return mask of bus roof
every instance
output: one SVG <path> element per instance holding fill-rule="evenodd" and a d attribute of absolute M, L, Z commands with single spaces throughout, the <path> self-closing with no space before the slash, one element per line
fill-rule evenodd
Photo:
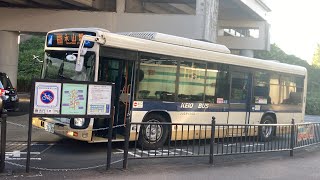
<path fill-rule="evenodd" d="M 49 32 L 78 31 L 96 32 L 97 36 L 104 38 L 105 42 L 102 46 L 126 49 L 137 51 L 153 53 L 199 60 L 211 62 L 230 64 L 240 66 L 254 68 L 287 73 L 301 75 L 306 75 L 308 71 L 304 67 L 277 62 L 274 60 L 272 61 L 246 57 L 230 54 L 229 49 L 222 45 L 211 43 L 185 38 L 154 32 L 138 32 L 112 33 L 107 30 L 99 28 L 68 28 L 64 29 L 60 29 Z"/>
<path fill-rule="evenodd" d="M 171 35 L 155 32 L 124 32 L 120 33 L 116 33 L 118 34 L 133 37 L 149 40 L 159 42 L 176 45 L 181 46 L 183 46 L 192 48 L 205 50 L 218 52 L 231 54 L 230 53 L 230 51 L 226 46 L 203 41 L 190 39 Z"/>
<path fill-rule="evenodd" d="M 299 66 L 282 63 L 271 61 L 252 58 L 224 53 L 217 51 L 213 51 L 217 44 L 207 43 L 205 44 L 209 47 L 201 48 L 197 48 L 190 46 L 181 45 L 170 43 L 174 40 L 168 43 L 161 41 L 157 40 L 140 38 L 118 34 L 112 33 L 104 33 L 104 37 L 106 40 L 104 46 L 120 48 L 152 53 L 162 54 L 172 56 L 187 58 L 219 63 L 223 63 L 246 67 L 248 67 L 267 70 L 287 73 L 301 75 L 305 76 L 307 72 L 306 68 Z M 168 37 L 177 37 L 175 36 L 168 35 Z M 165 34 L 161 34 L 161 36 L 166 36 Z"/>

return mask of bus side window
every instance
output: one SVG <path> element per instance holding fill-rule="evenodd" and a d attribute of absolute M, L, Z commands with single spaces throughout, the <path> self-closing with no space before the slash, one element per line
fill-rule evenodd
<path fill-rule="evenodd" d="M 174 101 L 175 97 L 175 89 L 177 69 L 177 61 L 169 58 L 161 57 L 161 58 L 154 55 L 141 55 L 141 59 L 139 75 L 139 83 L 138 87 L 137 96 L 139 100 L 151 100 L 170 101 Z"/>
<path fill-rule="evenodd" d="M 266 72 L 256 72 L 254 75 L 253 93 L 253 97 L 252 99 L 254 104 L 271 104 L 270 89 L 270 74 Z"/>
<path fill-rule="evenodd" d="M 208 103 L 217 103 L 221 104 L 223 103 L 227 103 L 229 99 L 229 80 L 228 67 L 227 65 L 223 65 L 216 63 L 208 63 L 207 68 L 205 96 L 205 102 Z"/>
<path fill-rule="evenodd" d="M 283 76 L 281 79 L 281 98 L 282 104 L 301 105 L 302 103 L 303 82 L 303 80 L 302 78 L 298 78 L 290 77 Z"/>
<path fill-rule="evenodd" d="M 197 63 L 190 61 L 181 61 L 180 64 L 179 86 L 178 93 L 178 101 L 185 102 L 203 102 L 203 98 L 205 86 L 205 74 L 206 64 L 204 63 Z"/>

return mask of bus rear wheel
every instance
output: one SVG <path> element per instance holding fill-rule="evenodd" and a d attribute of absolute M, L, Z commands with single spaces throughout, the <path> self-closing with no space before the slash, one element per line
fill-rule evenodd
<path fill-rule="evenodd" d="M 275 134 L 275 132 L 276 128 L 273 126 L 259 126 L 258 136 L 259 140 L 264 142 L 269 141 L 272 139 Z M 274 118 L 272 116 L 268 115 L 267 115 L 261 120 L 260 124 L 274 124 L 275 122 Z"/>
<path fill-rule="evenodd" d="M 151 124 L 141 125 L 141 126 L 139 134 L 138 142 L 140 146 L 144 149 L 157 149 L 163 146 L 167 139 L 168 139 L 169 131 L 169 125 L 162 125 L 158 123 L 163 123 L 167 122 L 163 116 L 156 114 L 151 114 L 147 116 L 147 118 L 142 122 L 146 122 Z M 151 123 L 155 123 L 154 125 Z"/>

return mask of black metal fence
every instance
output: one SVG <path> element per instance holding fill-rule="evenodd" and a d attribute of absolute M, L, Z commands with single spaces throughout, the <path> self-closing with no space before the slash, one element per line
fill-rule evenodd
<path fill-rule="evenodd" d="M 255 125 L 233 124 L 216 124 L 214 117 L 211 124 L 188 124 L 166 123 L 152 122 L 132 123 L 127 126 L 127 134 L 124 152 L 125 151 L 123 168 L 127 168 L 127 159 L 167 158 L 184 157 L 195 157 L 204 156 L 209 157 L 209 162 L 213 163 L 213 156 L 240 154 L 259 153 L 266 152 L 289 151 L 291 156 L 293 156 L 293 150 L 296 149 L 320 143 L 320 137 L 319 133 L 320 123 L 309 123 L 295 124 L 293 119 L 291 124 L 259 124 Z M 168 132 L 168 138 L 162 139 Z M 156 142 L 162 142 L 157 144 Z"/>
<path fill-rule="evenodd" d="M 0 120 L 1 130 L 0 137 L 1 135 L 0 152 L 0 173 L 3 173 L 5 168 L 5 157 L 6 141 L 6 134 L 7 120 L 6 122 L 7 116 L 6 111 L 0 109 Z"/>
<path fill-rule="evenodd" d="M 215 156 L 269 152 L 284 151 L 288 151 L 292 157 L 294 149 L 296 149 L 320 143 L 320 123 L 309 123 L 295 124 L 293 120 L 291 124 L 262 124 L 255 125 L 233 124 L 216 124 L 214 118 L 210 124 L 192 124 L 166 123 L 154 122 L 128 123 L 126 127 L 124 147 L 122 143 L 117 145 L 118 149 L 123 150 L 123 154 L 113 155 L 115 162 L 119 162 L 123 161 L 123 167 L 127 169 L 128 160 L 141 159 L 203 157 L 208 158 L 209 163 L 213 163 Z M 42 151 L 47 153 L 51 142 L 47 144 L 41 143 L 46 146 L 40 146 L 40 144 L 35 144 L 31 149 L 31 158 L 42 158 L 42 161 L 33 161 L 29 169 L 46 170 L 66 170 L 89 169 L 99 167 L 110 167 L 111 163 L 104 160 L 106 156 L 105 152 L 111 153 L 111 148 L 109 143 L 108 149 L 105 145 L 85 145 L 89 150 L 85 152 L 79 151 L 77 155 L 72 149 L 80 149 L 84 144 L 59 144 L 53 145 L 62 152 L 61 159 L 64 159 L 64 165 L 60 164 L 58 169 L 54 164 L 47 163 L 51 160 L 58 158 L 54 154 L 38 155 L 33 153 Z M 1 147 L 0 170 L 4 170 L 4 163 L 9 163 L 16 162 L 5 157 L 6 118 L 6 114 L 4 114 L 1 121 Z M 80 162 L 86 162 L 86 164 L 79 164 L 79 167 L 75 167 L 74 159 L 81 157 Z M 100 149 L 102 156 L 96 156 L 97 147 Z M 92 132 L 104 130 L 108 130 L 109 128 L 93 129 Z M 81 156 L 85 154 L 88 156 L 88 151 L 92 153 L 92 158 Z M 32 128 L 37 132 L 43 132 L 43 129 Z M 93 163 L 89 163 L 91 159 L 98 160 Z M 22 153 L 28 153 L 25 147 Z M 112 126 L 114 131 L 119 126 Z M 21 165 L 26 164 L 24 160 L 19 164 Z M 109 130 L 107 135 L 111 136 Z M 7 151 L 11 148 L 7 147 Z"/>

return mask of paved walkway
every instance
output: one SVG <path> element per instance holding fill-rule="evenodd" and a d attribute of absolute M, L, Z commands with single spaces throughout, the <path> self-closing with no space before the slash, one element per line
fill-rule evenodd
<path fill-rule="evenodd" d="M 172 180 L 181 179 L 186 180 L 190 179 L 191 180 L 195 179 L 199 180 L 203 179 L 230 180 L 264 180 L 268 179 L 277 180 L 307 180 L 311 179 L 318 180 L 320 179 L 320 151 L 312 146 L 313 150 L 307 149 L 295 154 L 294 158 L 284 155 L 275 157 L 270 159 L 257 158 L 255 163 L 252 159 L 247 161 L 225 162 L 221 162 L 213 166 L 203 165 L 179 166 L 170 166 L 165 168 L 161 167 L 156 169 L 156 165 L 152 171 L 149 166 L 148 168 L 138 170 L 138 168 L 133 171 L 123 172 L 118 174 L 100 175 L 90 178 L 95 180 L 102 179 L 129 179 L 135 180 L 148 179 L 152 180 L 161 179 Z M 248 159 L 252 155 L 247 155 Z"/>
<path fill-rule="evenodd" d="M 98 180 L 111 179 L 134 180 L 148 179 L 153 180 L 175 180 L 179 179 L 188 180 L 200 180 L 204 179 L 213 180 L 266 180 L 270 179 L 275 180 L 320 180 L 320 146 L 314 146 L 301 150 L 296 150 L 294 157 L 290 157 L 288 152 L 259 154 L 240 155 L 228 156 L 228 160 L 224 157 L 215 157 L 215 165 L 211 166 L 207 164 L 207 158 L 191 158 L 187 161 L 182 162 L 179 158 L 174 159 L 152 160 L 135 160 L 129 161 L 129 168 L 125 171 L 120 169 L 121 163 L 113 165 L 113 168 L 108 172 L 103 168 L 90 170 L 72 171 L 63 171 L 57 172 L 51 171 L 40 171 L 32 170 L 31 174 L 17 173 L 10 176 L 0 175 L 0 179 L 28 179 L 32 180 L 37 179 L 84 179 Z"/>

